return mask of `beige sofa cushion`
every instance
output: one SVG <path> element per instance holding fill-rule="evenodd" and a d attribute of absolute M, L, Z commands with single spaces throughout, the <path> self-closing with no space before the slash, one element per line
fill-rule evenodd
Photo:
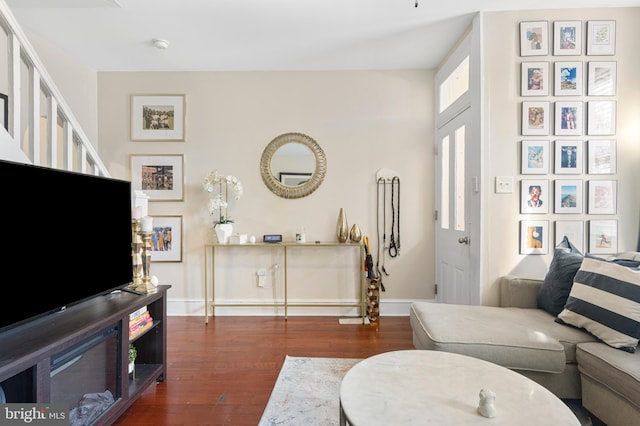
<path fill-rule="evenodd" d="M 443 304 L 427 302 L 416 302 L 411 305 L 410 319 L 414 334 L 414 346 L 419 349 L 439 350 L 463 354 L 486 360 L 513 369 L 558 373 L 565 369 L 565 363 L 575 363 L 575 348 L 577 343 L 595 341 L 594 337 L 582 330 L 555 323 L 552 315 L 540 309 L 494 307 L 488 306 Z"/>

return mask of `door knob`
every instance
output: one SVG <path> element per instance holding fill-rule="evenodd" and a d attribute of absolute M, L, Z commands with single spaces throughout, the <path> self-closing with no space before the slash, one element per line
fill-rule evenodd
<path fill-rule="evenodd" d="M 458 242 L 461 244 L 469 244 L 470 242 L 470 241 L 469 237 L 465 236 L 466 237 L 462 237 L 458 238 Z"/>

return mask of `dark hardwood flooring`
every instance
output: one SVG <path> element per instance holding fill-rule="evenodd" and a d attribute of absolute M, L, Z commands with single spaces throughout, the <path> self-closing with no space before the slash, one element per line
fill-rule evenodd
<path fill-rule="evenodd" d="M 413 349 L 411 329 L 408 317 L 384 317 L 368 325 L 340 325 L 337 317 L 289 317 L 286 322 L 283 317 L 212 317 L 207 325 L 202 317 L 169 317 L 167 321 L 168 338 L 167 347 L 167 380 L 151 387 L 116 421 L 115 426 L 140 425 L 204 425 L 257 426 L 286 355 L 295 356 L 362 358 L 393 350 Z"/>

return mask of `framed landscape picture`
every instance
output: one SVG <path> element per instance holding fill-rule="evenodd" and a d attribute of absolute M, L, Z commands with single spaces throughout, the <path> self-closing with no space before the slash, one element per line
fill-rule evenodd
<path fill-rule="evenodd" d="M 549 212 L 549 205 L 551 201 L 549 189 L 549 180 L 545 179 L 523 179 L 521 182 L 521 213 L 545 214 Z"/>
<path fill-rule="evenodd" d="M 589 140 L 587 145 L 588 159 L 588 174 L 615 174 L 617 170 L 617 159 L 616 140 Z"/>
<path fill-rule="evenodd" d="M 151 262 L 182 262 L 182 216 L 176 216 L 152 215 L 153 222 L 152 233 L 152 243 Z"/>
<path fill-rule="evenodd" d="M 601 20 L 596 21 L 587 21 L 587 55 L 615 55 L 616 28 L 616 22 L 612 20 Z"/>
<path fill-rule="evenodd" d="M 149 201 L 183 201 L 183 187 L 184 177 L 183 164 L 184 162 L 183 155 L 131 155 L 131 175 L 132 189 L 141 191 L 149 196 Z"/>
<path fill-rule="evenodd" d="M 549 62 L 523 62 L 521 65 L 521 96 L 549 96 Z"/>
<path fill-rule="evenodd" d="M 617 181 L 613 180 L 590 180 L 588 186 L 588 214 L 615 214 L 617 209 Z"/>
<path fill-rule="evenodd" d="M 520 22 L 520 43 L 521 47 L 520 52 L 521 56 L 545 56 L 549 54 L 548 21 L 529 21 L 529 22 Z"/>
<path fill-rule="evenodd" d="M 588 122 L 587 135 L 614 135 L 616 130 L 616 101 L 609 100 L 607 101 L 588 101 L 587 103 L 588 113 L 587 111 Z"/>
<path fill-rule="evenodd" d="M 520 222 L 520 254 L 548 254 L 549 248 L 549 221 L 545 220 L 541 221 L 524 220 Z"/>
<path fill-rule="evenodd" d="M 589 220 L 589 252 L 596 254 L 614 254 L 618 252 L 618 233 L 617 220 Z"/>
<path fill-rule="evenodd" d="M 549 173 L 549 164 L 550 160 L 549 145 L 549 140 L 523 140 L 521 148 L 522 149 L 521 170 L 521 174 L 543 174 L 545 175 Z"/>
<path fill-rule="evenodd" d="M 554 75 L 555 76 L 554 91 L 555 96 L 581 96 L 583 91 L 583 66 L 582 62 L 556 62 Z"/>
<path fill-rule="evenodd" d="M 613 61 L 606 62 L 602 61 L 592 61 L 588 63 L 588 96 L 615 96 L 617 87 L 617 62 Z"/>
<path fill-rule="evenodd" d="M 580 220 L 559 220 L 555 222 L 555 245 L 559 245 L 565 236 L 566 236 L 572 244 L 582 252 L 584 253 L 584 221 Z"/>
<path fill-rule="evenodd" d="M 583 141 L 579 140 L 557 140 L 555 143 L 555 165 L 554 172 L 557 174 L 582 174 L 583 168 Z"/>
<path fill-rule="evenodd" d="M 568 102 L 555 102 L 555 135 L 583 135 L 583 103 L 578 101 L 570 101 Z"/>
<path fill-rule="evenodd" d="M 579 214 L 583 211 L 583 180 L 571 180 L 559 179 L 555 181 L 555 207 L 554 212 L 560 214 L 572 213 Z"/>
<path fill-rule="evenodd" d="M 184 127 L 185 117 L 185 95 L 131 95 L 131 141 L 184 141 L 185 137 L 185 131 Z"/>
<path fill-rule="evenodd" d="M 549 135 L 550 129 L 549 124 L 550 118 L 550 103 L 546 101 L 538 102 L 532 102 L 526 101 L 522 103 L 522 135 Z"/>
<path fill-rule="evenodd" d="M 582 21 L 554 21 L 554 47 L 553 54 L 557 56 L 568 55 L 573 55 L 577 56 L 582 54 Z"/>

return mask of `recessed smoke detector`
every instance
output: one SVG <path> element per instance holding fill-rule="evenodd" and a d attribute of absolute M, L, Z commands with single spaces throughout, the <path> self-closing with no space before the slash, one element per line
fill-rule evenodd
<path fill-rule="evenodd" d="M 161 49 L 163 50 L 168 48 L 169 46 L 169 42 L 167 41 L 168 40 L 155 38 L 151 40 L 153 44 L 156 48 Z"/>

